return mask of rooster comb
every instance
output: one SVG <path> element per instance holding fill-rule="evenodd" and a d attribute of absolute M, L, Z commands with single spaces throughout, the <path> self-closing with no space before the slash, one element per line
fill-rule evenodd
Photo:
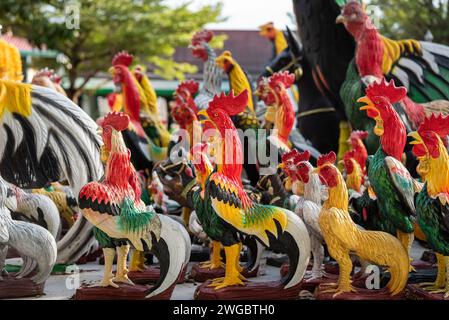
<path fill-rule="evenodd" d="M 290 71 L 286 71 L 282 72 L 277 72 L 275 73 L 269 78 L 268 83 L 272 88 L 281 83 L 283 84 L 285 88 L 288 88 L 294 83 L 295 79 L 295 75 L 290 73 L 288 72 Z"/>
<path fill-rule="evenodd" d="M 228 95 L 224 93 L 215 96 L 209 104 L 208 111 L 213 111 L 217 109 L 220 109 L 226 112 L 229 116 L 233 116 L 243 112 L 246 107 L 248 103 L 248 90 L 246 89 L 236 96 L 235 97 L 232 89 Z"/>
<path fill-rule="evenodd" d="M 367 138 L 368 136 L 368 132 L 366 131 L 359 130 L 355 130 L 351 132 L 350 137 L 350 138 L 355 139 L 360 139 L 362 140 Z"/>
<path fill-rule="evenodd" d="M 375 82 L 370 85 L 366 90 L 366 94 L 372 101 L 374 97 L 379 97 L 379 96 L 388 98 L 391 104 L 397 103 L 405 97 L 407 93 L 406 87 L 396 87 L 393 79 L 388 83 L 384 78 L 379 82 Z"/>
<path fill-rule="evenodd" d="M 335 152 L 332 151 L 327 154 L 322 155 L 318 158 L 317 163 L 318 167 L 320 167 L 326 164 L 334 164 L 336 160 L 336 156 Z"/>
<path fill-rule="evenodd" d="M 432 114 L 428 117 L 426 117 L 419 127 L 418 132 L 420 134 L 427 131 L 431 131 L 436 133 L 441 137 L 446 137 L 449 133 L 449 116 L 444 116 L 440 114 L 436 115 Z"/>
<path fill-rule="evenodd" d="M 44 68 L 39 70 L 34 76 L 37 77 L 49 77 L 53 76 L 54 72 L 54 70 L 49 69 L 46 67 Z"/>
<path fill-rule="evenodd" d="M 112 127 L 117 131 L 122 131 L 128 128 L 130 121 L 130 120 L 129 116 L 121 112 L 110 112 L 100 121 L 100 125 L 104 128 L 107 126 L 111 126 Z"/>
<path fill-rule="evenodd" d="M 131 64 L 133 60 L 133 56 L 126 51 L 120 51 L 113 57 L 112 64 L 113 66 L 122 65 L 129 67 Z"/>
<path fill-rule="evenodd" d="M 283 163 L 291 159 L 295 159 L 299 154 L 299 153 L 297 149 L 293 149 L 287 152 L 282 154 L 281 159 Z"/>
<path fill-rule="evenodd" d="M 212 31 L 208 30 L 202 30 L 195 33 L 192 38 L 192 44 L 199 44 L 202 42 L 210 42 L 214 35 Z"/>
<path fill-rule="evenodd" d="M 296 164 L 297 163 L 302 162 L 309 161 L 310 157 L 310 152 L 307 150 L 303 151 L 305 152 L 301 152 L 297 154 L 294 158 Z"/>
<path fill-rule="evenodd" d="M 194 81 L 195 80 L 186 80 L 188 81 L 184 81 L 179 84 L 176 90 L 176 93 L 179 94 L 183 91 L 186 90 L 193 96 L 195 94 L 196 94 L 199 88 L 199 83 Z"/>

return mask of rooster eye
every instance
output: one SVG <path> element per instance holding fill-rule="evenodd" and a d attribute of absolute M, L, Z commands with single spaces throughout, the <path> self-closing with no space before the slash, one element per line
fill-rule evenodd
<path fill-rule="evenodd" d="M 214 117 L 218 117 L 218 113 L 214 113 Z"/>

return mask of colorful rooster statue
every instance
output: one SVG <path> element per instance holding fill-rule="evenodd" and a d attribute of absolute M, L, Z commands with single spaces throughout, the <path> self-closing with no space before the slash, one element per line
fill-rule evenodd
<path fill-rule="evenodd" d="M 359 110 L 366 110 L 368 117 L 375 120 L 374 134 L 380 137 L 380 146 L 374 156 L 369 156 L 367 164 L 367 172 L 371 186 L 377 197 L 378 205 L 382 218 L 393 223 L 397 231 L 397 236 L 408 253 L 414 238 L 414 228 L 410 217 L 415 213 L 414 199 L 415 185 L 413 178 L 401 162 L 407 136 L 405 127 L 392 105 L 403 98 L 406 94 L 406 89 L 402 87 L 395 87 L 394 82 L 383 82 L 379 83 L 374 83 L 368 87 L 366 91 L 367 96 L 358 100 L 366 104 Z"/>
<path fill-rule="evenodd" d="M 181 129 L 188 131 L 188 140 L 189 144 L 188 148 L 191 148 L 193 141 L 193 136 L 194 124 L 197 120 L 197 115 L 198 109 L 193 98 L 196 93 L 198 92 L 199 84 L 192 80 L 181 82 L 175 92 L 175 104 L 171 111 L 171 114 L 174 120 L 179 124 Z"/>
<path fill-rule="evenodd" d="M 409 96 L 414 102 L 423 103 L 440 99 L 449 100 L 449 80 L 448 75 L 449 47 L 433 43 L 414 40 L 410 39 L 395 41 L 380 35 L 377 29 L 366 12 L 363 4 L 358 1 L 352 0 L 343 7 L 341 15 L 336 19 L 336 23 L 343 23 L 350 34 L 354 37 L 356 44 L 355 64 L 362 80 L 367 85 L 375 81 L 380 81 L 384 76 L 389 79 L 393 78 L 398 84 L 406 87 Z M 422 108 L 418 117 L 424 117 Z"/>
<path fill-rule="evenodd" d="M 297 195 L 295 184 L 300 183 L 302 184 L 303 193 L 296 208 L 296 212 L 306 225 L 310 236 L 311 246 L 313 261 L 313 266 L 309 275 L 306 275 L 308 280 L 324 277 L 323 259 L 324 261 L 324 249 L 322 245 L 324 241 L 319 224 L 319 217 L 322 207 L 323 193 L 322 186 L 318 174 L 315 174 L 313 166 L 309 163 L 310 153 L 307 151 L 301 153 L 294 149 L 282 156 L 282 167 L 291 178 L 293 182 L 293 192 Z"/>
<path fill-rule="evenodd" d="M 191 41 L 191 45 L 189 47 L 192 51 L 193 56 L 203 61 L 203 85 L 195 99 L 195 103 L 200 110 L 206 109 L 209 103 L 213 98 L 216 95 L 220 94 L 222 90 L 222 81 L 223 73 L 220 67 L 215 63 L 216 55 L 214 51 L 210 46 L 209 43 L 212 39 L 214 35 L 212 31 L 207 30 L 203 30 L 194 34 Z"/>
<path fill-rule="evenodd" d="M 238 240 L 238 234 L 253 236 L 266 246 L 275 245 L 287 253 L 290 259 L 290 271 L 283 283 L 283 288 L 288 288 L 296 286 L 304 276 L 309 259 L 310 251 L 310 242 L 307 230 L 303 222 L 292 212 L 278 207 L 261 205 L 253 202 L 244 190 L 241 178 L 243 154 L 241 142 L 237 131 L 230 117 L 241 113 L 248 106 L 248 92 L 245 90 L 235 97 L 232 91 L 228 96 L 222 95 L 214 98 L 210 104 L 208 109 L 200 111 L 199 115 L 205 117 L 202 121 L 205 131 L 215 130 L 215 138 L 214 145 L 209 148 L 216 159 L 217 169 L 207 179 L 204 189 L 204 199 L 209 199 L 214 211 L 234 232 L 232 238 L 225 240 L 233 242 L 224 243 L 226 256 L 225 278 L 210 284 L 218 289 L 234 285 L 244 285 L 239 268 L 239 258 L 241 247 Z"/>
<path fill-rule="evenodd" d="M 353 130 L 350 135 L 348 141 L 350 145 L 350 151 L 354 150 L 354 159 L 356 160 L 360 167 L 363 170 L 364 174 L 366 170 L 366 161 L 368 157 L 368 153 L 365 146 L 363 142 L 368 136 L 368 132 L 366 131 Z"/>
<path fill-rule="evenodd" d="M 360 164 L 357 160 L 357 154 L 354 150 L 350 150 L 345 153 L 343 158 L 343 162 L 346 173 L 346 183 L 348 188 L 360 194 L 364 190 L 362 190 L 364 179 L 364 172 L 360 165 Z"/>
<path fill-rule="evenodd" d="M 389 234 L 377 231 L 366 231 L 359 229 L 352 220 L 348 211 L 348 192 L 343 177 L 335 165 L 336 154 L 332 152 L 319 158 L 317 171 L 321 180 L 328 188 L 328 198 L 324 203 L 319 218 L 319 224 L 330 255 L 339 263 L 339 274 L 338 283 L 322 293 L 329 292 L 335 292 L 334 297 L 343 293 L 356 292 L 356 289 L 351 286 L 350 274 L 352 269 L 352 262 L 349 255 L 351 251 L 362 259 L 377 265 L 387 267 L 392 277 L 387 285 L 390 295 L 398 295 L 404 288 L 408 280 L 409 261 L 407 252 L 396 238 Z"/>
<path fill-rule="evenodd" d="M 259 27 L 259 34 L 264 37 L 273 42 L 274 46 L 274 52 L 273 57 L 277 56 L 278 55 L 288 47 L 287 41 L 282 31 L 275 28 L 274 24 L 273 22 L 269 22 L 265 24 L 260 26 Z"/>
<path fill-rule="evenodd" d="M 141 189 L 136 172 L 130 161 L 130 152 L 126 147 L 121 134 L 129 125 L 130 120 L 128 116 L 120 113 L 110 113 L 102 121 L 104 143 L 109 152 L 104 178 L 100 181 L 90 182 L 81 189 L 79 199 L 80 207 L 83 211 L 83 215 L 97 228 L 95 233 L 98 240 L 103 247 L 105 262 L 104 276 L 99 285 L 118 287 L 115 282 L 132 283 L 127 275 L 126 263 L 130 244 L 139 251 L 151 250 L 157 256 L 163 270 L 160 281 L 148 292 L 147 298 L 154 297 L 170 288 L 177 280 L 184 266 L 189 247 L 186 242 L 180 224 L 162 215 L 158 215 L 153 211 L 146 211 L 145 205 L 140 199 Z M 112 268 L 116 247 L 118 252 L 116 277 L 113 277 Z"/>
<path fill-rule="evenodd" d="M 133 70 L 133 75 L 137 81 L 141 105 L 141 117 L 143 129 L 147 135 L 154 144 L 155 148 L 162 148 L 160 151 L 162 152 L 164 148 L 168 147 L 171 140 L 171 135 L 164 124 L 161 121 L 157 101 L 157 95 L 143 67 L 138 65 Z M 158 158 L 154 160 L 159 160 L 162 158 Z"/>
<path fill-rule="evenodd" d="M 295 80 L 295 76 L 287 71 L 283 72 L 275 73 L 265 81 L 262 79 L 258 86 L 257 94 L 265 103 L 268 106 L 274 107 L 274 125 L 273 130 L 275 130 L 268 139 L 282 152 L 289 151 L 290 147 L 289 136 L 294 126 L 295 120 L 295 112 L 293 106 L 286 90 L 291 87 Z"/>
<path fill-rule="evenodd" d="M 415 140 L 410 143 L 414 145 L 412 150 L 419 160 L 418 171 L 425 182 L 424 186 L 416 197 L 415 202 L 417 218 L 418 224 L 425 235 L 427 243 L 435 252 L 437 256 L 438 266 L 438 271 L 435 283 L 424 283 L 423 286 L 432 293 L 443 293 L 445 298 L 449 298 L 449 202 L 449 156 L 446 147 L 445 142 L 449 133 L 449 117 L 437 116 L 430 116 L 424 120 L 417 132 L 410 133 L 410 136 Z"/>
<path fill-rule="evenodd" d="M 156 142 L 163 142 L 158 138 L 162 136 L 158 134 L 157 130 L 149 130 L 149 134 L 155 138 L 154 142 L 147 134 L 142 125 L 143 104 L 142 100 L 147 98 L 146 97 L 136 78 L 129 69 L 133 60 L 133 56 L 124 51 L 116 54 L 112 61 L 112 67 L 108 70 L 112 74 L 114 83 L 119 87 L 123 96 L 123 110 L 130 118 L 130 128 L 124 131 L 123 135 L 126 145 L 131 151 L 132 161 L 137 170 L 142 170 L 151 169 L 154 160 L 161 160 L 166 158 L 167 150 L 157 145 Z M 152 117 L 149 111 L 146 115 L 148 119 Z M 156 123 L 158 120 L 156 117 L 152 123 Z"/>

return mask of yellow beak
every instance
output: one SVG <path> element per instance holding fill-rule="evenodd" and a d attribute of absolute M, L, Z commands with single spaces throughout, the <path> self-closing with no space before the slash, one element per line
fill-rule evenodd
<path fill-rule="evenodd" d="M 284 163 L 280 163 L 278 166 L 278 168 L 283 169 L 284 169 L 285 166 Z"/>
<path fill-rule="evenodd" d="M 108 73 L 112 75 L 116 74 L 115 73 L 115 68 L 114 67 L 110 67 L 108 70 Z"/>
<path fill-rule="evenodd" d="M 365 105 L 359 108 L 361 109 L 358 110 L 375 110 L 377 111 L 376 107 L 375 109 L 373 102 L 367 97 L 365 96 L 363 97 L 358 99 L 357 102 L 361 103 L 365 103 Z"/>
<path fill-rule="evenodd" d="M 200 123 L 203 124 L 208 121 L 210 121 L 210 119 L 207 113 L 207 110 L 200 110 L 197 114 Z M 202 118 L 204 119 L 200 119 L 200 116 L 204 117 Z"/>
<path fill-rule="evenodd" d="M 415 132 L 410 132 L 408 135 L 408 136 L 413 138 L 414 139 L 416 140 L 410 142 L 411 145 L 417 145 L 422 144 L 424 143 L 421 137 L 418 132 L 414 131 Z"/>
<path fill-rule="evenodd" d="M 344 16 L 343 15 L 339 15 L 339 17 L 338 15 L 335 21 L 336 24 L 340 24 L 345 22 L 346 20 Z"/>

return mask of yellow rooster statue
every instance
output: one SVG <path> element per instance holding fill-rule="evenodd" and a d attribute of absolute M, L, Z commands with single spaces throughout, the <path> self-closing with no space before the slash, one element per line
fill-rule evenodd
<path fill-rule="evenodd" d="M 336 260 L 339 266 L 339 276 L 337 284 L 330 284 L 328 289 L 321 293 L 334 293 L 333 298 L 343 293 L 356 292 L 355 288 L 351 286 L 350 274 L 352 270 L 352 262 L 349 253 L 354 253 L 360 258 L 377 265 L 387 267 L 391 275 L 391 279 L 387 285 L 388 291 L 392 296 L 400 293 L 404 288 L 407 282 L 409 269 L 409 261 L 407 253 L 399 241 L 388 233 L 376 231 L 366 231 L 359 229 L 352 220 L 348 211 L 348 191 L 344 180 L 339 170 L 335 166 L 336 156 L 334 152 L 324 155 L 318 159 L 316 171 L 319 175 L 321 180 L 328 188 L 328 198 L 324 203 L 319 218 L 319 222 L 330 256 Z"/>

